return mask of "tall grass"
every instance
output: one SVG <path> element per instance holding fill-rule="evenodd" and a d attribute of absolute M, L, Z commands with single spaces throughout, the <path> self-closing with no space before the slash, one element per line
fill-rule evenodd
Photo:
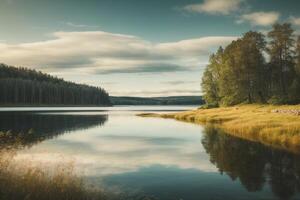
<path fill-rule="evenodd" d="M 108 188 L 104 190 L 99 186 L 94 186 L 83 180 L 83 178 L 76 173 L 72 162 L 62 163 L 56 164 L 58 165 L 45 166 L 45 164 L 35 162 L 28 160 L 23 160 L 15 159 L 19 150 L 28 145 L 32 145 L 32 141 L 28 143 L 28 141 L 33 137 L 29 134 L 31 133 L 25 134 L 14 135 L 9 132 L 0 132 L 0 200 L 80 200 L 156 200 L 156 198 L 138 192 L 136 193 L 130 193 Z"/>
<path fill-rule="evenodd" d="M 0 200 L 18 200 L 22 199 L 27 200 L 55 200 L 53 199 L 62 200 L 102 200 L 107 199 L 104 194 L 104 192 L 98 189 L 91 188 L 82 181 L 81 177 L 77 176 L 71 163 L 67 163 L 58 165 L 53 169 L 47 168 L 41 166 L 35 165 L 28 160 L 17 161 L 14 158 L 17 153 L 17 150 L 25 145 L 24 138 L 29 136 L 20 135 L 16 136 L 9 133 L 9 132 L 3 133 L 0 133 Z"/>
<path fill-rule="evenodd" d="M 265 144 L 289 150 L 295 152 L 300 152 L 300 116 L 287 113 L 274 113 L 273 110 L 300 110 L 300 105 L 286 105 L 282 106 L 262 105 L 241 105 L 239 106 L 210 109 L 198 109 L 198 110 L 176 113 L 157 115 L 146 114 L 141 116 L 151 116 L 167 118 L 173 118 L 178 120 L 202 124 L 213 124 L 224 130 L 226 133 L 254 141 L 258 141 Z"/>

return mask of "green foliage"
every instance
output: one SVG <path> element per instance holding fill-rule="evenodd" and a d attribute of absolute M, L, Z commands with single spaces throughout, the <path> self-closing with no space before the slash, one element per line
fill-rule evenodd
<path fill-rule="evenodd" d="M 217 53 L 212 55 L 210 58 L 210 63 L 205 70 L 202 78 L 202 82 L 201 86 L 204 93 L 204 99 L 206 100 L 207 104 L 212 105 L 218 106 L 220 98 L 219 93 L 219 86 L 218 81 L 220 77 L 220 73 L 219 75 L 220 70 L 219 68 L 222 61 L 223 49 L 224 48 L 220 47 L 217 52 Z"/>
<path fill-rule="evenodd" d="M 204 101 L 201 96 L 180 96 L 160 97 L 121 97 L 112 97 L 114 96 L 110 97 L 110 98 L 113 105 L 200 105 L 204 104 Z"/>
<path fill-rule="evenodd" d="M 205 104 L 198 109 L 207 109 L 216 108 L 220 106 L 217 104 L 211 104 L 213 103 L 207 104 L 208 103 Z"/>
<path fill-rule="evenodd" d="M 300 77 L 300 36 L 298 36 L 296 51 L 296 72 L 298 77 Z"/>
<path fill-rule="evenodd" d="M 275 95 L 271 97 L 270 98 L 267 103 L 274 105 L 279 105 L 286 104 L 287 102 L 287 100 L 283 97 L 277 96 Z"/>
<path fill-rule="evenodd" d="M 270 40 L 268 49 L 268 53 L 270 57 L 271 75 L 271 87 L 272 93 L 280 98 L 287 98 L 289 88 L 293 82 L 295 75 L 294 54 L 293 47 L 295 46 L 295 42 L 293 38 L 293 34 L 294 30 L 292 29 L 290 24 L 285 23 L 283 24 L 276 24 L 273 26 L 273 30 L 268 33 L 268 36 Z"/>
<path fill-rule="evenodd" d="M 0 104 L 27 105 L 110 105 L 109 95 L 104 89 L 81 84 L 77 84 L 60 79 L 37 71 L 24 68 L 17 68 L 1 64 L 0 65 Z"/>
<path fill-rule="evenodd" d="M 269 42 L 268 45 L 264 35 L 258 32 L 250 31 L 244 34 L 242 38 L 235 40 L 224 49 L 220 48 L 217 52 L 210 57 L 210 61 L 205 70 L 202 80 L 202 87 L 204 94 L 204 98 L 207 104 L 214 105 L 229 106 L 244 103 L 270 103 L 274 104 L 293 103 L 299 103 L 300 99 L 299 95 L 300 91 L 300 39 L 299 37 L 296 45 L 293 36 L 293 30 L 290 24 L 285 23 L 283 24 L 275 24 L 272 31 L 268 32 Z M 264 56 L 268 53 L 270 61 L 267 63 Z M 296 52 L 294 50 L 296 46 Z"/>

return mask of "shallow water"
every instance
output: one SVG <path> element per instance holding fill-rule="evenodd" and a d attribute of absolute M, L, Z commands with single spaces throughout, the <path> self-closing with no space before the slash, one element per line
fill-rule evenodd
<path fill-rule="evenodd" d="M 170 112 L 189 109 L 193 107 L 175 106 L 130 106 L 132 107 L 77 108 L 0 108 L 0 131 L 6 131 L 10 130 L 12 134 L 32 134 L 25 149 L 19 150 L 16 158 L 45 164 L 49 166 L 62 162 L 72 162 L 77 172 L 81 174 L 85 180 L 101 187 L 131 193 L 140 193 L 165 200 L 185 199 L 183 200 L 234 199 L 300 199 L 300 156 L 280 150 L 226 135 L 216 129 L 168 119 L 138 117 L 134 115 L 141 112 Z"/>

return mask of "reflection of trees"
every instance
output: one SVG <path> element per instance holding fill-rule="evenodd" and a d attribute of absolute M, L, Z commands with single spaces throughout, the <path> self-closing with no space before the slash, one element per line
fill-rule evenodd
<path fill-rule="evenodd" d="M 271 163 L 269 171 L 270 180 L 270 184 L 274 193 L 275 194 L 282 199 L 289 199 L 297 190 L 300 191 L 299 189 L 300 183 L 300 175 L 299 171 L 300 167 L 300 161 L 299 163 L 300 156 L 296 156 L 290 155 L 286 153 L 277 151 L 277 152 L 273 154 L 270 158 L 272 165 Z"/>
<path fill-rule="evenodd" d="M 101 126 L 108 120 L 107 115 L 91 115 L 69 114 L 38 114 L 22 112 L 6 112 L 4 113 L 0 113 L 0 132 L 9 132 L 9 136 L 1 137 L 6 139 L 8 144 L 13 142 L 17 136 L 19 143 L 21 139 L 22 144 L 27 145 L 43 140 L 52 138 L 61 134 L 71 131 L 90 128 L 96 126 Z"/>
<path fill-rule="evenodd" d="M 250 192 L 258 191 L 262 190 L 263 187 L 267 182 L 275 195 L 282 199 L 290 199 L 297 191 L 300 191 L 300 156 L 282 151 L 282 150 L 273 149 L 260 144 L 233 137 L 223 133 L 219 130 L 212 127 L 206 127 L 204 136 L 202 140 L 203 145 L 210 157 L 211 162 L 216 165 L 221 173 L 225 173 L 234 180 L 239 179 L 243 186 Z"/>

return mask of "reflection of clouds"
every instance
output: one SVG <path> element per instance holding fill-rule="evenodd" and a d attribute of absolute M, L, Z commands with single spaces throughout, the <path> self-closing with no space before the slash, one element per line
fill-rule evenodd
<path fill-rule="evenodd" d="M 186 142 L 186 139 L 181 138 L 163 137 L 152 137 L 134 136 L 130 136 L 112 135 L 108 135 L 106 136 L 102 136 L 102 138 L 106 138 L 112 140 L 120 141 L 121 140 L 128 140 L 133 141 L 131 140 L 139 141 L 150 144 L 157 145 L 173 145 L 178 144 L 176 145 L 182 144 Z"/>
<path fill-rule="evenodd" d="M 74 131 L 73 133 L 64 135 L 54 140 L 46 141 L 30 149 L 20 152 L 17 159 L 29 159 L 49 163 L 66 162 L 69 160 L 73 160 L 77 169 L 84 172 L 89 176 L 115 174 L 137 171 L 141 168 L 153 165 L 174 166 L 183 169 L 195 169 L 203 171 L 217 171 L 215 167 L 211 164 L 207 155 L 201 144 L 201 140 L 200 127 L 168 120 L 142 118 L 123 116 L 111 116 L 107 124 L 103 127 L 97 127 L 82 131 Z"/>

